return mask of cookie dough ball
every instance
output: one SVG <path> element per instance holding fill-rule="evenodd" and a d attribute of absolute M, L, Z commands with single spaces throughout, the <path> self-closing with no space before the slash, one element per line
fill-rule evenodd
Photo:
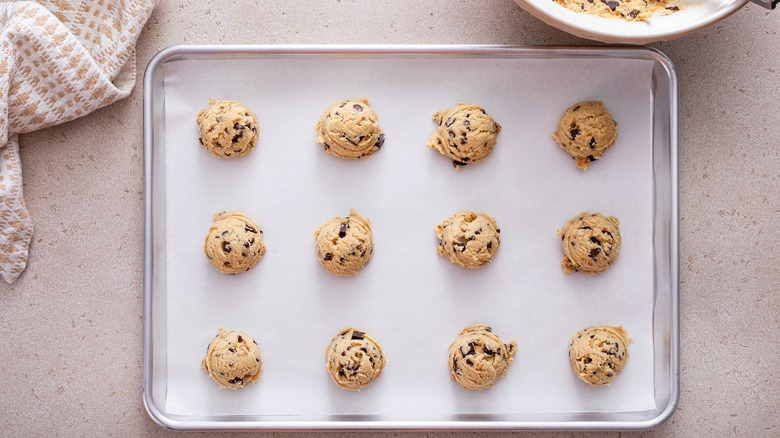
<path fill-rule="evenodd" d="M 329 272 L 337 276 L 354 276 L 366 265 L 371 258 L 374 246 L 374 242 L 369 220 L 359 215 L 352 209 L 348 217 L 336 217 L 327 222 L 317 229 L 314 234 L 318 259 L 321 265 Z"/>
<path fill-rule="evenodd" d="M 614 144 L 617 136 L 617 125 L 608 110 L 601 101 L 587 101 L 576 103 L 567 109 L 560 120 L 558 128 L 553 137 L 563 149 L 571 155 L 575 161 L 578 168 L 586 170 L 592 161 L 601 159 L 602 154 Z"/>
<path fill-rule="evenodd" d="M 200 143 L 215 156 L 223 158 L 235 158 L 243 156 L 252 151 L 257 143 L 259 127 L 255 114 L 243 105 L 234 101 L 216 101 L 209 99 L 209 108 L 203 110 L 198 114 L 197 121 L 201 134 Z"/>
<path fill-rule="evenodd" d="M 386 363 L 380 345 L 363 331 L 353 328 L 346 328 L 333 338 L 326 351 L 326 367 L 334 382 L 341 388 L 358 391 L 366 387 L 380 377 Z"/>
<path fill-rule="evenodd" d="M 461 103 L 454 107 L 434 113 L 433 120 L 438 126 L 436 131 L 432 135 L 427 146 L 438 151 L 452 160 L 454 167 L 458 169 L 465 165 L 482 161 L 492 152 L 496 144 L 496 139 L 501 127 L 481 106 Z"/>
<path fill-rule="evenodd" d="M 453 215 L 435 227 L 436 236 L 440 241 L 438 248 L 438 254 L 448 259 L 454 264 L 471 269 L 477 269 L 487 264 L 496 256 L 500 243 L 500 231 L 494 219 L 486 214 L 463 210 Z"/>
<path fill-rule="evenodd" d="M 596 386 L 609 385 L 624 368 L 629 356 L 627 345 L 631 340 L 622 326 L 600 326 L 584 329 L 575 334 L 570 341 L 569 356 L 572 369 L 575 375 L 588 384 Z"/>
<path fill-rule="evenodd" d="M 613 216 L 606 217 L 599 213 L 584 212 L 568 221 L 558 234 L 562 239 L 562 246 L 564 254 L 562 265 L 564 272 L 568 273 L 581 271 L 596 274 L 603 272 L 613 264 L 619 255 L 621 240 L 620 232 L 618 228 L 619 222 L 617 218 Z"/>
<path fill-rule="evenodd" d="M 262 360 L 257 342 L 243 331 L 227 331 L 220 328 L 215 338 L 208 344 L 206 356 L 203 360 L 201 365 L 211 378 L 219 384 L 221 388 L 241 389 L 249 382 L 256 382 L 260 377 L 262 370 Z"/>
<path fill-rule="evenodd" d="M 491 387 L 501 378 L 505 375 L 517 349 L 516 341 L 505 344 L 492 331 L 491 327 L 480 324 L 466 326 L 449 347 L 449 363 L 452 379 L 457 381 L 465 388 L 471 390 L 480 390 Z"/>
<path fill-rule="evenodd" d="M 248 270 L 258 263 L 264 254 L 266 249 L 262 237 L 263 233 L 256 222 L 247 216 L 237 212 L 222 212 L 214 215 L 214 223 L 208 231 L 205 242 L 204 251 L 209 261 L 218 271 L 228 274 L 234 274 Z"/>
<path fill-rule="evenodd" d="M 316 143 L 322 145 L 325 151 L 340 158 L 357 159 L 367 157 L 380 149 L 383 145 L 385 136 L 378 123 L 378 117 L 368 103 L 368 99 L 346 99 L 340 100 L 331 105 L 322 115 L 317 123 L 315 128 L 317 132 Z"/>

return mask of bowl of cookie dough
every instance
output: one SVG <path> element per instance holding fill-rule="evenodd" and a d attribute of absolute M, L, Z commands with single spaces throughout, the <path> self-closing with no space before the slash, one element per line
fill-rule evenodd
<path fill-rule="evenodd" d="M 608 43 L 639 44 L 676 39 L 705 27 L 726 17 L 746 4 L 748 0 L 515 0 L 523 9 L 550 25 L 580 37 Z"/>

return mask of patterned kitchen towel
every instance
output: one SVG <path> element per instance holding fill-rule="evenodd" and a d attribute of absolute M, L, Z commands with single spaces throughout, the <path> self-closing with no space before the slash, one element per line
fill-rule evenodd
<path fill-rule="evenodd" d="M 154 7 L 156 0 L 42 0 L 0 3 L 0 273 L 7 282 L 13 283 L 26 267 L 33 226 L 26 209 L 22 191 L 22 178 L 17 135 L 69 121 L 128 96 L 135 82 L 135 42 Z"/>

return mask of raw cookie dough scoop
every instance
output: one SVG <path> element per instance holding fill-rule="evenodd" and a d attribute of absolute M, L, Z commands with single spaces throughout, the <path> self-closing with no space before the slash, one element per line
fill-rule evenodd
<path fill-rule="evenodd" d="M 437 251 L 439 255 L 448 259 L 454 264 L 470 269 L 477 269 L 484 266 L 495 258 L 500 244 L 500 230 L 497 225 L 494 218 L 484 213 L 479 213 L 463 210 L 448 218 L 434 228 L 436 235 L 440 242 Z"/>
<path fill-rule="evenodd" d="M 337 276 L 354 276 L 366 265 L 371 258 L 374 247 L 374 242 L 369 220 L 359 215 L 352 209 L 348 217 L 336 217 L 327 222 L 317 229 L 314 234 L 316 245 L 317 256 L 320 263 L 327 271 Z"/>
<path fill-rule="evenodd" d="M 434 113 L 433 120 L 437 125 L 437 129 L 431 136 L 427 146 L 432 149 L 436 150 L 450 159 L 457 170 L 466 165 L 484 160 L 493 150 L 496 144 L 497 136 L 501 129 L 501 125 L 488 115 L 482 107 L 472 104 L 460 103 L 456 106 Z"/>
<path fill-rule="evenodd" d="M 592 161 L 600 160 L 603 153 L 613 145 L 617 137 L 617 124 L 608 110 L 601 101 L 584 101 L 573 105 L 565 111 L 553 136 L 561 148 L 571 155 L 575 161 L 578 168 L 586 170 Z"/>
<path fill-rule="evenodd" d="M 215 338 L 208 344 L 206 356 L 201 363 L 203 370 L 207 372 L 211 378 L 219 384 L 221 388 L 240 389 L 250 382 L 256 382 L 260 377 L 262 370 L 262 361 L 258 344 L 252 337 L 241 331 L 227 331 L 220 328 Z"/>
<path fill-rule="evenodd" d="M 216 101 L 209 99 L 209 108 L 203 110 L 198 114 L 197 121 L 201 134 L 200 143 L 215 156 L 222 158 L 238 158 L 251 152 L 257 143 L 259 130 L 258 122 L 254 113 L 239 102 L 226 100 Z"/>
<path fill-rule="evenodd" d="M 345 99 L 335 102 L 322 114 L 315 127 L 317 132 L 316 143 L 322 145 L 326 152 L 339 158 L 356 159 L 367 157 L 380 149 L 384 145 L 385 136 L 378 124 L 378 116 L 369 105 L 367 99 Z"/>
<path fill-rule="evenodd" d="M 572 370 L 577 377 L 588 384 L 595 386 L 609 385 L 624 368 L 629 357 L 628 344 L 631 340 L 622 326 L 599 326 L 585 329 L 580 331 L 573 336 L 570 342 L 569 355 Z"/>
<path fill-rule="evenodd" d="M 247 216 L 237 212 L 222 212 L 214 215 L 214 223 L 209 230 L 205 239 L 204 250 L 208 260 L 218 271 L 228 274 L 234 274 L 249 270 L 259 262 L 266 250 L 262 237 L 263 233 L 256 222 Z"/>
<path fill-rule="evenodd" d="M 564 272 L 568 273 L 581 271 L 596 274 L 603 272 L 613 264 L 619 255 L 621 240 L 621 236 L 618 228 L 619 222 L 617 218 L 613 216 L 606 217 L 599 213 L 592 213 L 584 212 L 569 220 L 558 233 L 562 240 L 562 246 L 564 254 L 562 265 Z"/>
<path fill-rule="evenodd" d="M 452 379 L 458 382 L 465 388 L 471 390 L 479 390 L 491 387 L 501 378 L 505 375 L 517 349 L 516 340 L 505 345 L 498 336 L 492 332 L 491 327 L 480 324 L 465 327 L 449 347 L 449 365 Z"/>
<path fill-rule="evenodd" d="M 333 338 L 326 351 L 326 367 L 334 382 L 341 388 L 358 391 L 366 387 L 380 377 L 386 363 L 380 345 L 363 331 L 353 328 L 347 328 L 342 330 Z"/>

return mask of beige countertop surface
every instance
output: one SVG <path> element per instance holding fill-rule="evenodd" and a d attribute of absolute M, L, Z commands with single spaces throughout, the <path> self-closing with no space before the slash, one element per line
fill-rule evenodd
<path fill-rule="evenodd" d="M 3 380 L 0 384 L 0 432 L 5 436 L 147 435 L 171 433 L 154 424 L 145 411 L 142 400 L 143 159 L 141 74 L 154 54 L 173 44 L 318 43 L 576 45 L 593 44 L 544 25 L 509 0 L 363 1 L 354 0 L 230 1 L 163 0 L 155 10 L 136 46 L 139 81 L 130 97 L 73 122 L 20 136 L 25 196 L 35 227 L 28 268 L 14 285 L 0 284 L 0 321 Z M 780 436 L 780 292 L 780 68 L 780 11 L 770 12 L 750 3 L 734 15 L 702 31 L 672 42 L 652 44 L 673 59 L 679 75 L 679 123 L 681 382 L 679 409 L 661 428 L 636 436 Z M 471 435 L 467 432 L 438 432 L 425 435 Z M 375 436 L 396 436 L 403 432 L 383 432 Z M 552 436 L 578 436 L 573 433 L 557 433 Z M 337 435 L 306 432 L 310 436 Z"/>

